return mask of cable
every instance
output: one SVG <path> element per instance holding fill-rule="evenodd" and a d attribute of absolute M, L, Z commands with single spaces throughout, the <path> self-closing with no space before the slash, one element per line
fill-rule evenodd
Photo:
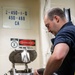
<path fill-rule="evenodd" d="M 43 18 L 45 15 L 46 7 L 48 3 L 48 0 L 45 0 L 45 3 L 43 11 Z"/>

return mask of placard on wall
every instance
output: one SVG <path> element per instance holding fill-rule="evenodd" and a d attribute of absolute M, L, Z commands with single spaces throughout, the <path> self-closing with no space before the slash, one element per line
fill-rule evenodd
<path fill-rule="evenodd" d="M 16 38 L 12 38 L 10 39 L 11 43 L 11 47 L 15 49 L 19 49 L 22 50 L 20 49 L 32 50 L 36 50 L 36 40 L 32 39 L 20 39 Z"/>
<path fill-rule="evenodd" d="M 6 28 L 19 28 L 26 29 L 30 29 L 30 14 L 28 9 L 22 8 L 15 8 L 3 7 L 3 27 Z"/>

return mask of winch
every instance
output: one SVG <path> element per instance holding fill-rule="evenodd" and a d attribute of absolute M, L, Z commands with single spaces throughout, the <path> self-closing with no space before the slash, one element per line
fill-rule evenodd
<path fill-rule="evenodd" d="M 9 70 L 10 74 L 11 75 L 33 75 L 32 70 L 32 68 L 28 68 L 28 65 L 26 64 L 30 63 L 35 60 L 37 56 L 37 52 L 34 50 L 28 50 L 24 49 L 26 50 L 15 50 L 11 52 L 9 56 L 9 60 L 11 61 L 12 65 L 12 67 L 10 71 Z M 18 70 L 15 68 L 16 64 L 16 63 L 25 64 L 25 69 L 23 70 Z M 4 75 L 8 75 L 6 72 Z"/>

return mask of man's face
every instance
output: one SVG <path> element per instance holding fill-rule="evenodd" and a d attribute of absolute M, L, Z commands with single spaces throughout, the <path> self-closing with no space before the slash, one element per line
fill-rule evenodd
<path fill-rule="evenodd" d="M 47 27 L 48 31 L 55 35 L 55 23 L 52 19 L 52 21 L 46 16 L 45 15 L 44 20 L 45 26 Z"/>

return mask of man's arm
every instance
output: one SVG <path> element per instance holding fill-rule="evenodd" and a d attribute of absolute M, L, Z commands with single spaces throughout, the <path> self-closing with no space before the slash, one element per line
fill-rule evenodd
<path fill-rule="evenodd" d="M 69 46 L 67 44 L 63 43 L 61 43 L 57 44 L 54 48 L 54 51 L 52 55 L 50 57 L 47 63 L 44 73 L 44 75 L 52 75 L 53 73 L 54 72 L 59 69 L 59 68 L 63 62 L 65 58 L 69 51 Z"/>

